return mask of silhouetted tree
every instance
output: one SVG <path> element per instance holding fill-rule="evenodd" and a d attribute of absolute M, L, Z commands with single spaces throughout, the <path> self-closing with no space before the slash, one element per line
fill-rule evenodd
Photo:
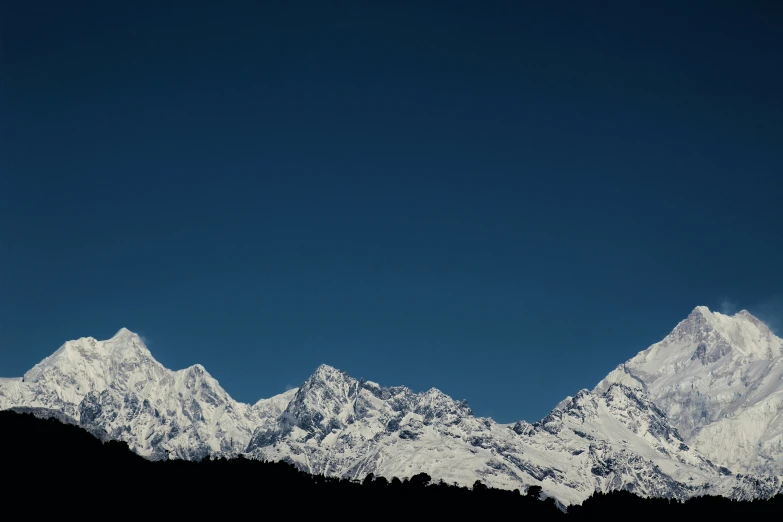
<path fill-rule="evenodd" d="M 431 476 L 423 472 L 415 475 L 410 478 L 410 485 L 417 487 L 423 487 L 428 485 L 431 481 Z"/>
<path fill-rule="evenodd" d="M 45 477 L 54 477 L 57 487 L 42 489 L 46 502 L 36 502 L 31 508 L 37 517 L 60 518 L 75 499 L 84 499 L 90 511 L 108 513 L 120 512 L 129 517 L 149 517 L 169 519 L 239 517 L 248 505 L 234 499 L 284 499 L 296 492 L 295 502 L 288 507 L 297 518 L 322 517 L 325 511 L 349 506 L 358 513 L 372 513 L 373 518 L 411 518 L 409 506 L 416 506 L 412 518 L 454 519 L 495 517 L 506 518 L 524 518 L 541 522 L 566 515 L 551 496 L 543 499 L 541 486 L 530 486 L 526 493 L 490 488 L 477 479 L 472 489 L 443 483 L 433 485 L 430 475 L 421 473 L 402 483 L 396 476 L 391 481 L 369 474 L 362 482 L 309 474 L 291 464 L 283 462 L 263 462 L 242 457 L 231 459 L 205 459 L 200 462 L 177 460 L 152 462 L 132 453 L 124 442 L 104 443 L 78 426 L 9 411 L 0 411 L 0 468 L 4 477 L 2 501 L 5 512 L 24 505 L 32 491 Z M 626 490 L 606 494 L 594 494 L 581 505 L 568 506 L 567 521 L 604 519 L 618 513 L 655 520 L 698 520 L 706 518 L 737 520 L 780 520 L 783 513 L 783 496 L 761 501 L 741 502 L 719 497 L 699 497 L 683 502 L 668 499 L 642 498 Z M 208 502 L 194 501 L 194 492 Z"/>

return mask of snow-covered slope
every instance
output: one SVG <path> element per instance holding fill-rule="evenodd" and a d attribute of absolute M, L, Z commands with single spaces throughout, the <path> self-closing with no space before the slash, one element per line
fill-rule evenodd
<path fill-rule="evenodd" d="M 323 365 L 303 384 L 281 416 L 277 427 L 257 429 L 247 451 L 251 456 L 267 460 L 285 460 L 311 472 L 360 479 L 370 473 L 380 476 L 406 478 L 423 471 L 443 481 L 469 486 L 478 480 L 495 487 L 524 490 L 529 485 L 541 485 L 545 493 L 565 504 L 580 503 L 596 490 L 630 489 L 644 495 L 681 498 L 706 493 L 732 495 L 737 483 L 728 470 L 721 469 L 688 447 L 660 411 L 642 394 L 621 385 L 611 386 L 601 397 L 585 390 L 537 424 L 519 423 L 513 426 L 498 424 L 490 419 L 475 417 L 465 402 L 457 402 L 436 389 L 417 394 L 404 387 L 385 388 L 371 382 L 358 381 L 336 369 Z"/>
<path fill-rule="evenodd" d="M 27 372 L 22 379 L 0 379 L 0 409 L 21 406 L 49 409 L 63 413 L 92 430 L 102 430 L 112 438 L 127 441 L 135 452 L 151 458 L 173 458 L 198 459 L 208 455 L 232 455 L 245 449 L 259 420 L 268 416 L 263 405 L 253 407 L 235 402 L 199 364 L 177 371 L 168 370 L 153 358 L 139 336 L 123 328 L 109 340 L 101 341 L 89 337 L 67 342 L 53 354 Z"/>
<path fill-rule="evenodd" d="M 614 369 L 595 389 L 599 393 L 614 383 L 622 383 L 632 388 L 644 390 L 663 411 L 688 442 L 708 458 L 739 472 L 766 475 L 783 475 L 783 341 L 772 333 L 766 325 L 744 310 L 732 316 L 720 314 L 700 305 L 665 338 Z"/>
<path fill-rule="evenodd" d="M 783 488 L 776 473 L 737 475 L 735 467 L 698 449 L 699 437 L 708 437 L 714 449 L 740 429 L 746 437 L 757 437 L 746 426 L 763 417 L 766 438 L 776 421 L 772 411 L 781 342 L 750 317 L 738 315 L 741 326 L 727 326 L 699 308 L 652 355 L 618 369 L 593 391 L 583 390 L 561 402 L 545 419 L 535 423 L 500 424 L 474 415 L 465 401 L 456 401 L 434 388 L 419 394 L 403 386 L 385 387 L 373 382 L 359 381 L 330 366 L 321 365 L 301 387 L 251 405 L 234 401 L 200 364 L 178 371 L 168 370 L 155 360 L 137 335 L 123 328 L 109 341 L 84 338 L 66 343 L 19 379 L 0 379 L 0 409 L 25 408 L 80 424 L 97 436 L 127 441 L 134 451 L 150 458 L 196 459 L 243 454 L 264 460 L 284 460 L 310 472 L 362 480 L 369 472 L 379 476 L 405 478 L 424 471 L 437 480 L 469 486 L 479 480 L 490 486 L 524 491 L 529 485 L 540 485 L 545 493 L 566 505 L 583 501 L 596 490 L 628 489 L 643 495 L 681 498 L 708 493 L 741 498 L 769 497 Z M 724 397 L 724 389 L 741 379 L 745 396 L 759 400 L 746 406 L 724 400 L 723 409 L 734 406 L 722 431 L 710 432 L 724 420 L 719 414 L 707 423 L 686 408 L 678 408 L 677 393 L 685 393 L 677 378 L 660 384 L 649 376 L 704 375 L 690 368 L 696 364 L 714 365 L 737 351 L 736 375 L 726 377 L 712 365 L 709 383 L 694 379 L 694 389 Z M 766 453 L 774 460 L 782 454 L 767 437 Z M 693 343 L 697 339 L 689 358 L 678 354 Z M 691 438 L 680 436 L 679 423 L 686 427 Z M 730 457 L 728 449 L 717 456 Z"/>

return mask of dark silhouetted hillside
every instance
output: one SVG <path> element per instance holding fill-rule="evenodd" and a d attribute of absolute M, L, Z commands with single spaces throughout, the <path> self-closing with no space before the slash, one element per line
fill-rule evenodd
<path fill-rule="evenodd" d="M 521 511 L 541 517 L 562 515 L 552 500 L 544 501 L 526 497 L 517 492 L 481 488 L 474 492 L 469 489 L 432 483 L 429 476 L 422 474 L 405 481 L 368 477 L 361 483 L 309 475 L 286 463 L 267 463 L 245 459 L 192 461 L 149 461 L 131 452 L 123 442 L 102 442 L 79 427 L 52 419 L 35 418 L 32 414 L 0 411 L 0 467 L 6 485 L 3 489 L 6 510 L 14 508 L 20 498 L 38 516 L 50 513 L 89 513 L 112 516 L 143 515 L 178 515 L 221 516 L 244 513 L 255 518 L 270 516 L 273 509 L 291 519 L 312 515 L 334 518 L 359 516 L 369 518 L 436 516 L 499 513 L 515 516 Z"/>
<path fill-rule="evenodd" d="M 2 471 L 4 512 L 22 510 L 27 516 L 62 515 L 123 517 L 145 515 L 152 517 L 194 515 L 205 517 L 247 516 L 259 519 L 274 516 L 294 519 L 314 515 L 327 518 L 404 519 L 423 517 L 464 517 L 530 519 L 590 519 L 607 516 L 655 516 L 694 517 L 783 513 L 783 503 L 780 498 L 765 502 L 739 503 L 719 498 L 700 498 L 681 504 L 658 499 L 643 499 L 627 492 L 593 496 L 581 506 L 573 506 L 566 515 L 556 507 L 552 498 L 545 501 L 517 492 L 490 489 L 479 482 L 471 489 L 433 483 L 429 476 L 420 474 L 406 481 L 369 476 L 361 483 L 309 475 L 285 463 L 267 463 L 245 459 L 190 461 L 149 461 L 131 452 L 123 442 L 103 442 L 75 425 L 22 413 L 3 411 L 0 415 L 0 467 Z"/>

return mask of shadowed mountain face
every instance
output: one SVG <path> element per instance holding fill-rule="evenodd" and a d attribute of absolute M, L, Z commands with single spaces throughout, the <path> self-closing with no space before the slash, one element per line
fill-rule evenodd
<path fill-rule="evenodd" d="M 157 363 L 138 336 L 124 329 L 105 342 L 89 338 L 70 341 L 19 379 L 0 379 L 0 409 L 23 407 L 47 416 L 53 412 L 105 439 L 126 441 L 133 451 L 152 460 L 244 456 L 256 459 L 288 462 L 307 472 L 358 480 L 370 473 L 380 476 L 405 478 L 424 472 L 438 480 L 470 487 L 477 479 L 492 487 L 525 491 L 534 484 L 563 505 L 579 504 L 596 491 L 630 490 L 642 495 L 682 499 L 709 493 L 736 498 L 768 498 L 783 487 L 776 473 L 783 451 L 775 447 L 776 420 L 764 423 L 765 446 L 754 455 L 773 460 L 768 467 L 749 466 L 717 449 L 736 430 L 746 428 L 745 418 L 758 419 L 757 408 L 772 416 L 780 389 L 781 341 L 747 312 L 729 318 L 699 307 L 662 341 L 617 368 L 591 392 L 584 390 L 564 401 L 540 422 L 505 425 L 475 416 L 464 401 L 456 401 L 434 388 L 420 394 L 402 386 L 388 387 L 355 378 L 322 364 L 301 387 L 252 405 L 235 402 L 200 365 L 173 372 Z"/>

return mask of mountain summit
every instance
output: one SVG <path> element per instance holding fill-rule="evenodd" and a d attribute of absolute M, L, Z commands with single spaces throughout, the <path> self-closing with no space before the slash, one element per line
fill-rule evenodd
<path fill-rule="evenodd" d="M 138 454 L 151 459 L 190 459 L 243 455 L 253 458 L 289 462 L 308 472 L 357 479 L 369 475 L 405 478 L 424 471 L 435 479 L 471 487 L 477 479 L 492 487 L 524 490 L 534 484 L 564 505 L 580 503 L 595 491 L 630 490 L 642 495 L 683 499 L 704 494 L 717 494 L 735 498 L 764 498 L 781 491 L 780 469 L 783 458 L 780 410 L 783 342 L 746 310 L 729 317 L 699 306 L 664 339 L 619 366 L 593 390 L 583 390 L 563 401 L 540 422 L 505 424 L 475 416 L 465 401 L 458 401 L 434 388 L 419 394 L 403 386 L 388 387 L 355 378 L 329 365 L 320 365 L 301 386 L 252 405 L 235 402 L 199 363 L 179 371 L 168 370 L 153 358 L 140 336 L 124 328 L 105 342 L 89 337 L 67 342 L 20 378 L 0 380 L 0 409 L 22 409 L 80 425 L 102 439 L 124 440 Z"/>
<path fill-rule="evenodd" d="M 597 392 L 605 390 L 613 383 L 621 383 L 632 388 L 644 390 L 663 411 L 687 441 L 712 460 L 723 463 L 738 471 L 779 475 L 783 473 L 783 342 L 765 324 L 745 310 L 730 316 L 710 311 L 707 307 L 699 306 L 666 337 L 620 365 L 595 387 Z"/>
<path fill-rule="evenodd" d="M 103 431 L 111 438 L 127 441 L 134 451 L 149 458 L 175 458 L 197 459 L 209 455 L 233 455 L 245 448 L 252 432 L 248 418 L 248 406 L 236 403 L 200 365 L 177 371 L 167 369 L 154 359 L 138 334 L 122 328 L 109 340 L 99 341 L 91 337 L 69 341 L 26 373 L 22 379 L 0 379 L 0 408 L 20 406 L 53 410 L 66 415 L 92 431 Z"/>

